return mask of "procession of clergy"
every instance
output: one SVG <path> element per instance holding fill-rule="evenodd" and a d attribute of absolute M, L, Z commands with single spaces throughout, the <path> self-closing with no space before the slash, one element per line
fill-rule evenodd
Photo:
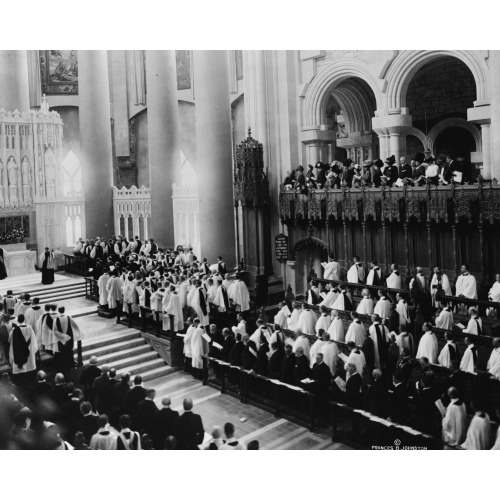
<path fill-rule="evenodd" d="M 67 373 L 74 368 L 73 350 L 75 343 L 83 339 L 83 334 L 73 318 L 65 314 L 65 307 L 59 307 L 55 304 L 46 304 L 43 308 L 39 303 L 39 297 L 31 298 L 30 294 L 22 293 L 15 297 L 10 289 L 5 296 L 0 295 L 0 336 L 1 340 L 0 351 L 0 362 L 6 362 L 11 365 L 13 378 L 19 385 L 28 384 L 33 381 L 40 355 L 40 350 L 54 355 L 54 365 L 58 372 Z"/>
<path fill-rule="evenodd" d="M 470 318 L 467 325 L 455 324 L 452 307 L 446 303 L 445 295 L 452 295 L 449 279 L 437 266 L 429 284 L 420 267 L 408 285 L 417 308 L 425 309 L 426 293 L 432 311 L 436 310 L 435 327 L 451 331 L 455 325 L 468 335 L 464 339 L 467 347 L 460 361 L 458 349 L 451 332 L 446 334 L 446 343 L 439 353 L 437 337 L 432 330 L 433 325 L 427 321 L 423 323 L 422 332 L 417 348 L 411 330 L 410 310 L 407 301 L 397 293 L 395 302 L 390 301 L 385 290 L 378 289 L 378 300 L 375 301 L 367 288 L 362 290 L 362 297 L 355 311 L 352 298 L 345 284 L 327 284 L 325 291 L 320 291 L 317 282 L 312 280 L 307 295 L 307 300 L 301 305 L 294 303 L 291 313 L 284 304 L 274 321 L 281 327 L 294 331 L 300 344 L 312 364 L 316 353 L 326 349 L 331 352 L 331 341 L 347 343 L 351 352 L 345 359 L 346 381 L 354 374 L 366 375 L 367 369 L 374 370 L 372 377 L 376 380 L 388 367 L 388 358 L 393 352 L 393 359 L 398 359 L 393 369 L 394 380 L 389 382 L 395 388 L 408 381 L 401 374 L 411 357 L 420 361 L 425 370 L 430 371 L 433 364 L 468 373 L 476 373 L 477 351 L 473 337 L 483 334 L 483 324 L 476 308 L 468 308 Z M 452 387 L 448 392 L 452 402 L 443 411 L 443 439 L 447 444 L 470 449 L 486 449 L 492 446 L 492 440 L 489 415 L 478 408 L 469 426 L 467 422 L 466 407 L 457 389 Z M 382 271 L 373 260 L 365 284 L 392 289 L 402 289 L 401 276 L 396 265 L 392 263 L 390 275 L 384 280 Z M 477 300 L 476 279 L 463 264 L 461 274 L 457 279 L 455 296 Z M 500 379 L 500 338 L 493 338 L 492 343 L 493 348 L 487 364 L 488 376 L 493 379 Z M 356 257 L 347 273 L 347 283 L 363 283 L 365 278 L 365 269 Z M 328 262 L 322 263 L 325 280 L 340 281 L 340 265 L 335 259 L 329 258 Z M 500 302 L 500 275 L 496 274 L 496 280 L 488 294 L 488 300 Z M 338 311 L 351 311 L 352 320 L 346 332 Z M 359 315 L 371 315 L 372 323 L 367 332 Z M 309 351 L 308 342 L 303 342 L 303 334 L 318 337 Z M 335 376 L 336 355 L 328 364 Z M 500 449 L 500 429 L 493 449 Z M 319 316 L 312 310 L 311 305 L 319 307 Z"/>

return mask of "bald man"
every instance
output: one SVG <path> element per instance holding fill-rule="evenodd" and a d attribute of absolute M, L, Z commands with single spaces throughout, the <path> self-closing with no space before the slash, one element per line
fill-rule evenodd
<path fill-rule="evenodd" d="M 199 445 L 203 442 L 204 434 L 204 430 L 201 416 L 193 413 L 193 402 L 191 398 L 185 398 L 183 402 L 184 413 L 177 418 L 174 427 L 174 435 L 178 442 L 178 449 L 185 450 L 197 450 Z"/>
<path fill-rule="evenodd" d="M 164 397 L 161 402 L 162 406 L 160 410 L 153 415 L 152 422 L 153 435 L 152 437 L 155 449 L 162 449 L 166 438 L 173 434 L 175 423 L 179 417 L 179 413 L 171 409 L 171 401 L 169 397 Z"/>

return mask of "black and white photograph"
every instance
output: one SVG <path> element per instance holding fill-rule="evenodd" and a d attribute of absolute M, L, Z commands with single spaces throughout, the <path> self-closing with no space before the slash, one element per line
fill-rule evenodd
<path fill-rule="evenodd" d="M 192 456 L 211 474 L 216 464 L 237 464 L 222 453 L 215 462 L 193 451 L 224 450 L 282 451 L 289 467 L 304 460 L 333 469 L 351 457 L 398 462 L 397 452 L 458 452 L 445 457 L 463 464 L 461 451 L 500 450 L 500 46 L 486 39 L 482 49 L 467 49 L 467 40 L 453 41 L 415 36 L 409 48 L 398 35 L 413 24 L 410 15 L 401 26 L 379 25 L 383 49 L 372 43 L 374 37 L 336 36 L 336 23 L 353 22 L 348 32 L 356 35 L 356 6 L 344 7 L 353 17 L 335 17 L 335 5 L 322 4 L 315 21 L 331 10 L 330 35 L 301 41 L 321 26 L 307 25 L 282 47 L 278 34 L 286 31 L 286 12 L 278 9 L 275 37 L 258 44 L 259 26 L 245 23 L 245 7 L 225 19 L 213 5 L 218 44 L 210 45 L 210 27 L 191 41 L 187 6 L 162 7 L 163 21 L 154 20 L 155 9 L 147 1 L 127 29 L 131 36 L 137 24 L 148 33 L 147 19 L 186 33 L 163 40 L 161 33 L 113 39 L 113 30 L 91 45 L 67 32 L 47 38 L 39 31 L 28 45 L 0 49 L 0 455 L 7 461 L 53 451 L 137 451 L 120 462 L 148 468 L 148 455 L 168 467 L 187 465 Z M 96 12 L 89 17 L 119 33 L 128 26 Z M 56 455 L 69 464 L 76 455 L 80 467 L 103 454 Z M 418 20 L 418 32 L 432 34 L 437 18 Z M 244 458 L 245 482 L 260 458 Z M 241 36 L 223 36 L 224 22 L 236 33 L 238 23 L 245 25 Z M 78 16 L 66 10 L 59 28 Z M 307 6 L 288 5 L 297 17 Z M 327 452 L 318 456 L 291 452 Z"/>

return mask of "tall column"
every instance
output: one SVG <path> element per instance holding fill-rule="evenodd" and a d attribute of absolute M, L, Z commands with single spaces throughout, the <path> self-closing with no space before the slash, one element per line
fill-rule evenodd
<path fill-rule="evenodd" d="M 380 157 L 384 162 L 387 157 L 389 157 L 389 138 L 390 136 L 386 134 L 383 134 L 379 135 L 379 153 Z"/>
<path fill-rule="evenodd" d="M 85 199 L 86 231 L 86 236 L 90 238 L 111 236 L 114 230 L 113 217 L 112 190 L 113 168 L 110 111 L 110 92 L 109 85 L 107 51 L 103 50 L 83 50 L 78 52 L 79 70 L 79 115 L 82 157 L 82 173 Z"/>
<path fill-rule="evenodd" d="M 8 111 L 13 111 L 17 109 L 21 112 L 25 112 L 30 110 L 29 90 L 28 64 L 27 51 L 23 50 L 0 50 L 0 107 Z"/>
<path fill-rule="evenodd" d="M 172 184 L 180 181 L 180 142 L 176 68 L 175 51 L 151 50 L 146 53 L 146 73 L 148 117 L 149 167 L 151 195 L 152 231 L 151 237 L 155 238 L 160 247 L 174 247 L 174 223 L 172 193 Z"/>
<path fill-rule="evenodd" d="M 389 140 L 389 150 L 388 157 L 394 155 L 397 163 L 399 164 L 399 160 L 404 152 L 404 149 L 402 145 L 402 141 L 407 137 L 398 133 L 393 133 L 391 132 Z"/>
<path fill-rule="evenodd" d="M 482 150 L 483 166 L 482 172 L 482 176 L 486 179 L 490 180 L 494 178 L 493 171 L 491 149 L 490 124 L 484 123 L 481 126 Z"/>
<path fill-rule="evenodd" d="M 491 176 L 500 179 L 500 50 L 490 50 L 489 54 L 489 58 L 491 82 L 491 129 L 490 133 L 492 157 L 492 163 Z"/>
<path fill-rule="evenodd" d="M 229 91 L 228 63 L 226 50 L 193 51 L 197 153 L 197 170 L 199 186 L 201 257 L 206 257 L 209 262 L 215 262 L 218 255 L 222 255 L 229 268 L 234 266 L 236 253 L 235 238 L 235 223 L 233 199 L 232 147 L 231 140 L 231 113 Z"/>

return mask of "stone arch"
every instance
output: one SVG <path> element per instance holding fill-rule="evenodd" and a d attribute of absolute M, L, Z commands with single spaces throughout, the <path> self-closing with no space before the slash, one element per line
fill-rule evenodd
<path fill-rule="evenodd" d="M 477 101 L 487 101 L 490 97 L 488 68 L 484 60 L 477 51 L 459 50 L 421 50 L 419 51 L 403 51 L 397 55 L 389 67 L 385 77 L 388 83 L 387 90 L 387 105 L 389 109 L 398 109 L 406 107 L 406 94 L 409 86 L 415 74 L 426 64 L 438 58 L 445 56 L 456 58 L 463 62 L 470 70 L 474 78 L 476 85 Z"/>
<path fill-rule="evenodd" d="M 427 136 L 420 130 L 414 127 L 412 127 L 408 130 L 407 135 L 411 135 L 414 136 L 419 139 L 422 144 L 424 148 L 428 148 L 428 136 Z"/>
<path fill-rule="evenodd" d="M 432 128 L 427 137 L 427 143 L 430 150 L 434 155 L 435 151 L 436 141 L 440 133 L 449 128 L 454 127 L 459 127 L 468 130 L 473 136 L 476 146 L 476 152 L 482 151 L 482 139 L 480 130 L 473 124 L 462 118 L 448 118 L 439 122 Z"/>
<path fill-rule="evenodd" d="M 292 259 L 290 260 L 295 260 L 297 252 L 307 247 L 313 246 L 321 249 L 328 252 L 328 249 L 326 243 L 319 239 L 311 236 L 302 239 L 296 242 L 292 250 Z"/>
<path fill-rule="evenodd" d="M 345 80 L 349 78 L 356 77 L 366 82 L 373 92 L 375 96 L 377 110 L 382 108 L 382 94 L 378 86 L 380 81 L 369 70 L 367 65 L 356 59 L 342 59 L 328 66 L 314 77 L 307 90 L 304 103 L 304 116 L 306 125 L 322 125 L 326 123 L 326 106 L 332 90 Z"/>

